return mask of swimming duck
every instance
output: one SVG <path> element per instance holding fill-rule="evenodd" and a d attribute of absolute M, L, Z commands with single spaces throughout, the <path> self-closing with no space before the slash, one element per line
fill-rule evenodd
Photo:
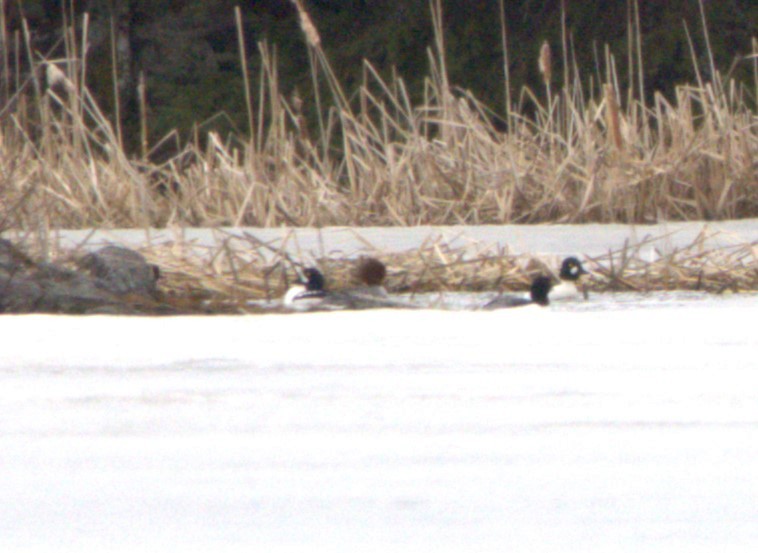
<path fill-rule="evenodd" d="M 358 267 L 357 272 L 358 279 L 362 284 L 360 287 L 354 290 L 371 295 L 382 297 L 388 297 L 387 292 L 383 285 L 387 272 L 385 264 L 376 258 L 370 257 L 362 259 Z"/>
<path fill-rule="evenodd" d="M 587 292 L 577 286 L 582 276 L 589 273 L 583 267 L 580 261 L 577 257 L 572 256 L 564 259 L 561 266 L 559 274 L 559 283 L 552 288 L 550 292 L 551 300 L 555 301 L 572 300 L 583 298 L 587 300 Z"/>
<path fill-rule="evenodd" d="M 377 259 L 372 257 L 367 257 L 360 260 L 356 272 L 357 279 L 360 284 L 356 287 L 345 289 L 339 293 L 348 296 L 362 298 L 366 297 L 371 298 L 387 298 L 388 294 L 383 285 L 384 280 L 386 276 L 386 267 L 384 263 Z"/>
<path fill-rule="evenodd" d="M 552 284 L 552 279 L 547 276 L 541 275 L 534 278 L 530 287 L 530 294 L 528 298 L 522 296 L 506 295 L 502 295 L 495 298 L 486 303 L 481 309 L 490 310 L 518 307 L 533 305 L 545 306 L 549 305 L 549 300 L 548 296 L 551 292 Z"/>
<path fill-rule="evenodd" d="M 347 309 L 396 308 L 413 308 L 414 306 L 400 300 L 392 298 L 387 292 L 383 285 L 387 272 L 385 264 L 376 258 L 366 257 L 361 260 L 356 271 L 357 277 L 361 284 L 356 287 L 343 290 L 330 292 L 326 301 L 331 304 L 335 304 Z"/>
<path fill-rule="evenodd" d="M 344 290 L 326 290 L 324 275 L 317 269 L 312 267 L 304 269 L 301 283 L 290 288 L 283 298 L 283 304 L 285 308 L 299 311 L 386 308 L 410 308 L 414 306 L 392 298 L 388 294 L 382 284 L 386 274 L 386 267 L 382 262 L 374 258 L 366 258 L 361 261 L 357 270 L 357 276 L 362 285 Z"/>
<path fill-rule="evenodd" d="M 324 301 L 327 294 L 324 289 L 325 281 L 323 274 L 317 269 L 312 266 L 303 270 L 300 283 L 290 287 L 284 296 L 282 302 L 284 306 L 289 309 L 300 310 L 308 310 L 318 308 Z"/>

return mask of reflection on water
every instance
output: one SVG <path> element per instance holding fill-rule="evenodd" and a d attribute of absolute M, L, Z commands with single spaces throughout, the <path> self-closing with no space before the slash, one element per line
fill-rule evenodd
<path fill-rule="evenodd" d="M 753 301 L 758 297 L 756 293 L 718 295 L 705 292 L 691 291 L 656 291 L 647 293 L 631 292 L 618 292 L 590 293 L 588 300 L 552 302 L 548 309 L 562 311 L 580 311 L 585 312 L 598 311 L 644 309 L 658 307 L 686 307 L 694 305 L 720 305 L 731 302 Z M 451 292 L 447 293 L 430 293 L 401 296 L 416 306 L 457 310 L 469 310 L 479 308 L 495 297 L 497 293 L 470 293 Z"/>
<path fill-rule="evenodd" d="M 659 308 L 713 307 L 728 305 L 742 305 L 746 302 L 758 302 L 758 292 L 716 294 L 698 291 L 681 291 L 628 292 L 590 292 L 587 300 L 573 300 L 553 301 L 547 309 L 553 311 L 592 312 L 615 310 L 633 310 Z M 393 300 L 397 300 L 398 306 L 405 304 L 412 308 L 429 309 L 438 309 L 450 311 L 477 311 L 499 294 L 492 292 L 434 292 L 430 293 L 402 294 L 392 295 Z M 258 313 L 283 312 L 281 302 L 277 301 L 249 301 L 248 306 L 256 309 Z M 526 292 L 511 292 L 506 295 L 528 297 Z M 315 308 L 314 311 L 329 311 L 330 309 L 321 309 Z"/>

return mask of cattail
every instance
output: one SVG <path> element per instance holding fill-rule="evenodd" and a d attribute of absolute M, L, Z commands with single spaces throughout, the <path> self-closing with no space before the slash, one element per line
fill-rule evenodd
<path fill-rule="evenodd" d="M 139 108 L 140 134 L 140 143 L 143 160 L 147 159 L 148 149 L 148 137 L 147 114 L 147 97 L 145 77 L 144 72 L 140 72 L 138 77 L 137 92 Z"/>
<path fill-rule="evenodd" d="M 306 121 L 302 111 L 303 105 L 303 101 L 299 93 L 299 91 L 296 86 L 291 97 L 291 103 L 293 110 L 294 120 L 296 127 L 299 132 L 300 138 L 304 140 L 308 140 L 308 130 Z"/>
<path fill-rule="evenodd" d="M 315 49 L 319 48 L 321 41 L 320 36 L 316 28 L 300 0 L 291 0 L 298 12 L 301 29 L 305 35 L 310 46 Z"/>
<path fill-rule="evenodd" d="M 607 124 L 610 135 L 617 150 L 621 151 L 623 147 L 620 124 L 620 111 L 614 88 L 611 84 L 606 84 L 604 87 L 605 91 L 606 113 Z"/>
<path fill-rule="evenodd" d="M 48 88 L 52 89 L 59 86 L 68 91 L 72 91 L 74 87 L 70 80 L 62 70 L 54 63 L 47 63 L 45 70 Z"/>
<path fill-rule="evenodd" d="M 539 70 L 543 77 L 543 80 L 546 86 L 551 82 L 552 72 L 551 50 L 547 41 L 544 41 L 541 47 L 538 62 Z"/>

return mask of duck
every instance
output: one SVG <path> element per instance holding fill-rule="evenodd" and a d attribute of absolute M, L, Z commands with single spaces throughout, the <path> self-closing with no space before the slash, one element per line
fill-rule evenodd
<path fill-rule="evenodd" d="M 587 299 L 587 293 L 585 289 L 580 289 L 577 285 L 583 275 L 590 274 L 584 268 L 578 257 L 570 256 L 563 260 L 559 273 L 559 282 L 550 291 L 551 300 L 556 301 L 574 300 L 582 298 Z"/>
<path fill-rule="evenodd" d="M 356 275 L 360 285 L 355 287 L 329 293 L 328 303 L 338 305 L 345 309 L 397 308 L 411 308 L 415 306 L 390 297 L 383 284 L 387 271 L 385 264 L 374 257 L 367 257 L 360 260 L 356 271 Z"/>
<path fill-rule="evenodd" d="M 529 297 L 509 295 L 501 295 L 491 300 L 480 308 L 486 310 L 491 310 L 507 308 L 522 307 L 530 305 L 546 306 L 550 304 L 549 297 L 553 283 L 552 279 L 547 276 L 541 275 L 534 278 L 531 284 L 530 289 Z"/>
<path fill-rule="evenodd" d="M 412 308 L 413 306 L 390 297 L 383 285 L 386 274 L 386 266 L 376 258 L 369 257 L 361 260 L 357 270 L 357 277 L 361 284 L 356 287 L 343 290 L 328 290 L 323 273 L 314 267 L 309 267 L 303 270 L 300 283 L 290 288 L 283 297 L 282 303 L 285 308 L 296 311 L 332 310 L 353 310 L 377 308 Z"/>
<path fill-rule="evenodd" d="M 357 272 L 358 279 L 362 285 L 352 291 L 378 297 L 388 297 L 388 294 L 383 284 L 387 273 L 386 265 L 381 261 L 373 257 L 367 257 L 360 260 Z"/>
<path fill-rule="evenodd" d="M 321 271 L 314 267 L 308 267 L 303 270 L 299 283 L 289 288 L 283 297 L 282 303 L 285 308 L 299 311 L 310 310 L 317 308 L 323 303 L 327 295 L 325 288 L 325 279 Z"/>
<path fill-rule="evenodd" d="M 339 294 L 347 300 L 351 298 L 364 299 L 387 299 L 389 296 L 383 284 L 387 273 L 386 265 L 379 260 L 373 257 L 367 257 L 361 259 L 358 265 L 355 274 L 360 285 L 340 291 Z"/>

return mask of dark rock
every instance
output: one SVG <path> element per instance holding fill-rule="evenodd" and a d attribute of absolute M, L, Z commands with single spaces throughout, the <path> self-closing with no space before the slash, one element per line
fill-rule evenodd
<path fill-rule="evenodd" d="M 0 238 L 0 269 L 9 272 L 17 272 L 28 268 L 34 265 L 34 262 L 23 252 L 8 240 Z"/>
<path fill-rule="evenodd" d="M 44 294 L 42 288 L 27 275 L 19 272 L 10 272 L 0 268 L 0 312 L 7 313 L 25 313 L 34 312 L 37 305 Z"/>
<path fill-rule="evenodd" d="M 94 313 L 125 314 L 162 312 L 161 306 L 152 301 L 157 292 L 156 283 L 159 273 L 157 267 L 147 263 L 141 254 L 124 248 L 110 246 L 83 257 L 79 265 L 84 271 L 76 271 L 56 264 L 44 262 L 36 263 L 7 240 L 0 239 L 0 313 L 67 313 L 71 314 Z"/>
<path fill-rule="evenodd" d="M 25 313 L 39 312 L 52 313 L 88 313 L 91 309 L 106 305 L 115 305 L 119 303 L 117 298 L 99 287 L 94 279 L 67 269 L 48 263 L 41 263 L 30 270 L 10 272 L 0 269 L 0 310 L 4 312 Z"/>
<path fill-rule="evenodd" d="M 104 305 L 116 305 L 120 303 L 115 296 L 101 287 L 98 281 L 87 275 L 49 263 L 40 263 L 32 275 L 35 282 L 41 285 L 44 293 L 37 310 L 48 312 L 85 313 Z"/>
<path fill-rule="evenodd" d="M 140 253 L 126 248 L 114 246 L 107 246 L 83 257 L 79 262 L 79 267 L 88 271 L 100 287 L 116 295 L 139 294 L 154 298 L 157 290 L 156 283 L 159 276 L 159 270 L 157 266 L 148 263 Z"/>

